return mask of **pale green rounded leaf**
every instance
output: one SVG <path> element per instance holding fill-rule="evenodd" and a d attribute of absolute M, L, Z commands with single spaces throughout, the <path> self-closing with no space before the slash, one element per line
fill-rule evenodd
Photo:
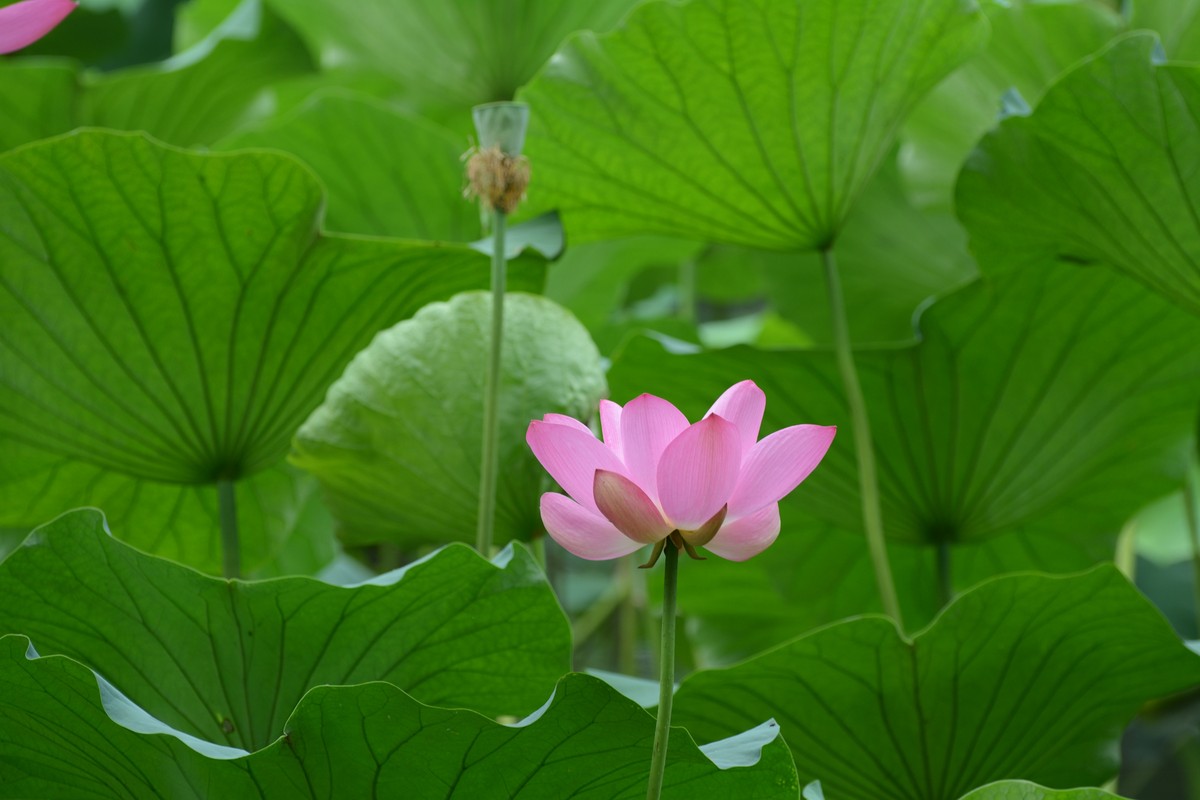
<path fill-rule="evenodd" d="M 822 247 L 836 237 L 859 193 L 889 149 L 897 128 L 922 95 L 984 44 L 987 24 L 972 4 L 954 0 L 720 0 L 716 2 L 650 2 L 634 10 L 619 30 L 604 36 L 583 33 L 567 42 L 519 96 L 533 107 L 526 149 L 537 175 L 529 190 L 535 208 L 559 208 L 570 233 L 579 241 L 651 233 L 784 250 Z"/>
<path fill-rule="evenodd" d="M 1084 788 L 1059 790 L 1046 788 L 1026 781 L 1008 780 L 993 783 L 970 792 L 959 800 L 1123 800 L 1117 796 L 1097 788 Z"/>
<path fill-rule="evenodd" d="M 430 304 L 410 319 L 380 334 L 351 364 L 296 435 L 292 462 L 320 478 L 344 539 L 351 544 L 391 541 L 407 544 L 467 539 L 475 529 L 478 499 L 484 370 L 490 338 L 491 296 L 481 292 L 458 295 L 445 303 Z M 546 477 L 524 441 L 529 421 L 553 412 L 587 420 L 607 390 L 600 357 L 586 330 L 565 309 L 542 297 L 510 292 L 505 301 L 499 436 L 499 477 L 496 528 L 498 539 L 528 538 L 539 528 L 538 499 Z"/>
<path fill-rule="evenodd" d="M 1154 55 L 1158 40 L 1149 35 L 1133 33 L 1081 64 L 1050 89 L 1032 115 L 1011 117 L 981 141 L 964 168 L 957 187 L 957 206 L 983 270 L 1041 269 L 1056 259 L 1085 264 L 1102 263 L 1128 274 L 1194 314 L 1200 314 L 1200 78 L 1200 66 L 1162 63 Z"/>
<path fill-rule="evenodd" d="M 174 563 L 142 554 L 110 537 L 98 512 L 79 510 L 37 530 L 0 565 L 0 633 L 27 634 L 41 653 L 68 655 L 96 670 L 152 715 L 175 728 L 208 741 L 251 750 L 267 746 L 283 732 L 286 719 L 305 692 L 317 685 L 389 681 L 427 702 L 475 709 L 489 715 L 530 713 L 570 665 L 570 628 L 545 578 L 528 552 L 518 546 L 489 563 L 464 546 L 451 546 L 405 568 L 352 587 L 337 587 L 307 578 L 282 578 L 256 583 L 209 578 Z"/>
<path fill-rule="evenodd" d="M 1144 702 L 1200 685 L 1200 659 L 1185 647 L 1158 612 L 1111 566 L 1073 577 L 1017 576 L 990 581 L 963 595 L 911 641 L 902 638 L 889 618 L 869 617 L 827 627 L 733 668 L 691 674 L 676 693 L 674 719 L 700 737 L 714 737 L 744 729 L 747 722 L 769 712 L 778 720 L 796 759 L 801 782 L 820 778 L 827 795 L 842 800 L 877 800 L 882 797 L 949 800 L 989 781 L 1017 774 L 1047 785 L 1086 785 L 1102 782 L 1116 773 L 1116 737 Z"/>
<path fill-rule="evenodd" d="M 487 283 L 488 259 L 467 247 L 320 235 L 322 196 L 318 181 L 297 160 L 277 154 L 200 155 L 162 146 L 142 136 L 89 131 L 10 151 L 0 163 L 0 316 L 6 321 L 0 339 L 0 434 L 52 453 L 139 478 L 178 483 L 201 483 L 244 476 L 274 464 L 286 453 L 291 436 L 349 360 L 380 329 L 408 316 L 425 304 Z M 513 264 L 514 286 L 537 285 L 541 268 Z"/>

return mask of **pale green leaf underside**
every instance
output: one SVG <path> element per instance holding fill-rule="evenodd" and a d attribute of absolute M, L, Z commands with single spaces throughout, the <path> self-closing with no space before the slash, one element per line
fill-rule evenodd
<path fill-rule="evenodd" d="M 112 698 L 102 705 L 95 675 L 70 659 L 59 657 L 26 658 L 29 640 L 22 636 L 0 637 L 0 641 L 0 798 L 38 797 L 53 800 L 88 798 L 259 798 L 266 800 L 342 797 L 442 797 L 466 800 L 567 797 L 591 800 L 637 799 L 645 795 L 654 722 L 647 713 L 597 679 L 580 674 L 563 677 L 547 707 L 523 727 L 504 726 L 471 712 L 428 707 L 386 683 L 312 689 L 286 721 L 286 737 L 251 755 L 222 759 L 207 757 L 173 736 L 138 734 L 114 720 Z M 753 765 L 720 770 L 680 728 L 673 732 L 665 783 L 667 795 L 712 800 L 734 797 L 790 800 L 799 794 L 795 771 L 784 741 L 777 736 L 767 742 Z M 69 725 L 76 733 L 68 738 L 59 733 Z"/>
<path fill-rule="evenodd" d="M 373 68 L 401 82 L 420 105 L 464 112 L 474 104 L 511 99 L 519 86 L 527 81 L 568 34 L 581 29 L 607 30 L 634 4 L 634 0 L 491 0 L 482 3 L 477 0 L 360 0 L 352 4 L 325 2 L 321 0 L 270 0 L 272 7 L 298 30 L 328 62 L 351 62 Z"/>
<path fill-rule="evenodd" d="M 233 582 L 207 577 L 174 563 L 141 554 L 107 535 L 100 513 L 79 510 L 39 529 L 0 565 L 0 632 L 29 635 L 40 653 L 68 655 L 93 668 L 151 714 L 179 730 L 213 742 L 251 750 L 267 746 L 283 732 L 285 720 L 307 690 L 319 685 L 388 680 L 427 702 L 477 709 L 489 715 L 529 713 L 537 706 L 570 663 L 570 630 L 551 589 L 529 554 L 518 546 L 507 559 L 489 563 L 464 546 L 454 546 L 367 585 L 344 588 L 297 576 L 260 582 Z"/>
<path fill-rule="evenodd" d="M 957 187 L 957 206 L 983 270 L 1040 269 L 1053 260 L 1106 264 L 1130 275 L 1194 314 L 1200 312 L 1200 66 L 1156 63 L 1152 53 L 1157 43 L 1153 35 L 1131 34 L 1076 68 L 1050 89 L 1031 116 L 1010 118 L 983 140 L 965 166 Z"/>
<path fill-rule="evenodd" d="M 463 153 L 467 148 L 467 140 L 415 116 L 404 114 L 368 97 L 344 93 L 322 92 L 284 117 L 270 120 L 222 141 L 217 148 L 225 150 L 252 147 L 280 149 L 299 157 L 317 173 L 329 193 L 326 226 L 335 231 L 462 242 L 480 237 L 479 207 L 463 198 Z"/>
<path fill-rule="evenodd" d="M 490 341 L 491 295 L 480 292 L 460 294 L 446 303 L 431 304 L 409 319 L 380 334 L 353 362 L 295 436 L 292 462 L 320 478 L 344 539 L 357 544 L 391 540 L 405 545 L 462 540 L 476 528 L 482 427 L 483 367 Z M 522 293 L 508 293 L 505 304 L 499 432 L 499 477 L 496 517 L 497 539 L 528 538 L 539 528 L 538 503 L 546 475 L 524 441 L 529 422 L 551 412 L 587 420 L 607 390 L 600 357 L 586 330 L 564 309 L 547 299 Z"/>
<path fill-rule="evenodd" d="M 1117 796 L 1097 788 L 1085 788 L 1058 790 L 1046 788 L 1026 781 L 1009 780 L 996 782 L 975 790 L 963 796 L 960 800 L 1123 800 Z"/>
<path fill-rule="evenodd" d="M 0 112 L 6 121 L 0 128 L 0 151 L 86 126 L 145 131 L 162 140 L 182 146 L 210 144 L 261 111 L 257 106 L 273 84 L 313 72 L 313 61 L 301 40 L 269 12 L 260 15 L 255 4 L 245 3 L 239 13 L 240 19 L 219 37 L 162 63 L 99 74 L 81 72 L 73 65 L 48 59 L 20 59 L 0 64 Z"/>
<path fill-rule="evenodd" d="M 1066 579 L 1030 575 L 996 579 L 965 593 L 911 643 L 902 639 L 889 619 L 869 616 L 817 631 L 737 667 L 690 675 L 676 693 L 674 718 L 696 735 L 712 738 L 741 728 L 770 708 L 792 748 L 801 782 L 819 778 L 829 796 L 847 800 L 876 800 L 881 797 L 915 800 L 951 800 L 982 784 L 1015 774 L 1049 785 L 1090 785 L 1109 779 L 1116 769 L 1115 738 L 1142 703 L 1200 684 L 1200 660 L 1184 647 L 1158 612 L 1111 566 Z"/>
<path fill-rule="evenodd" d="M 712 0 L 680 4 L 655 1 L 637 8 L 617 31 L 603 37 L 585 33 L 567 42 L 519 96 L 533 108 L 526 149 L 540 176 L 529 192 L 536 208 L 559 208 L 568 231 L 580 241 L 652 233 L 787 250 L 821 247 L 836 235 L 907 113 L 928 90 L 984 44 L 987 21 L 959 0 Z"/>
<path fill-rule="evenodd" d="M 322 195 L 316 179 L 301 163 L 280 154 L 199 155 L 159 145 L 141 135 L 87 131 L 18 149 L 0 157 L 0 317 L 6 321 L 0 340 L 0 434 L 49 452 L 140 478 L 177 483 L 201 483 L 247 475 L 279 461 L 293 433 L 349 360 L 379 330 L 408 316 L 427 303 L 487 283 L 487 258 L 465 246 L 329 236 L 318 233 Z M 514 263 L 513 287 L 537 286 L 541 269 Z"/>

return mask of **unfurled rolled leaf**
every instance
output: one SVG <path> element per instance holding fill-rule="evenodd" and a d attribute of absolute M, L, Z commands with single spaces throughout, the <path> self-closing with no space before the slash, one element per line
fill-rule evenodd
<path fill-rule="evenodd" d="M 1072 70 L 1050 89 L 1031 115 L 1010 117 L 982 141 L 965 166 L 957 187 L 957 207 L 983 271 L 1041 270 L 1054 261 L 1105 265 L 1131 276 L 1192 313 L 1200 314 L 1200 140 L 1196 121 L 1200 110 L 1200 66 L 1164 63 L 1156 56 L 1157 38 L 1143 33 L 1128 35 Z"/>
<path fill-rule="evenodd" d="M 254 754 L 192 739 L 155 720 L 120 694 L 80 664 L 60 656 L 37 657 L 25 636 L 0 636 L 0 685 L 10 690 L 0 694 L 0 799 L 74 800 L 87 794 L 136 798 L 256 798 L 263 800 L 404 796 L 418 798 L 442 796 L 451 785 L 457 796 L 475 798 L 581 798 L 633 800 L 644 796 L 654 722 L 650 715 L 597 679 L 582 675 L 566 675 L 543 708 L 515 726 L 502 725 L 470 711 L 429 707 L 387 683 L 313 688 L 287 718 L 286 735 Z M 685 730 L 674 730 L 665 781 L 667 792 L 703 800 L 750 797 L 766 800 L 793 800 L 798 792 L 795 769 L 777 726 L 768 723 L 735 737 L 698 748 Z M 60 734 L 69 725 L 75 735 Z"/>
<path fill-rule="evenodd" d="M 308 578 L 284 578 L 261 582 L 234 582 L 203 576 L 172 562 L 147 556 L 110 538 L 97 511 L 71 512 L 36 531 L 0 565 L 0 633 L 29 635 L 40 653 L 67 655 L 96 670 L 149 713 L 181 731 L 217 743 L 252 750 L 267 746 L 283 733 L 286 718 L 305 692 L 317 685 L 389 681 L 427 702 L 475 709 L 489 715 L 529 713 L 538 705 L 569 666 L 571 647 L 568 624 L 541 571 L 524 548 L 516 547 L 489 563 L 464 546 L 452 546 L 407 567 L 354 587 L 336 587 Z"/>
<path fill-rule="evenodd" d="M 200 155 L 158 145 L 143 136 L 89 131 L 9 152 L 0 159 L 0 314 L 6 322 L 0 345 L 0 434 L 47 452 L 139 478 L 176 483 L 204 483 L 249 475 L 280 461 L 295 430 L 350 359 L 380 329 L 405 318 L 425 304 L 487 283 L 488 258 L 468 247 L 330 236 L 318 233 L 322 195 L 316 179 L 300 162 L 279 154 Z M 540 268 L 513 263 L 513 283 L 518 288 L 539 282 Z"/>
<path fill-rule="evenodd" d="M 768 709 L 777 717 L 794 755 L 801 782 L 819 778 L 828 796 L 848 800 L 906 797 L 916 800 L 951 800 L 982 784 L 1016 774 L 1054 787 L 1102 783 L 1116 772 L 1116 738 L 1144 702 L 1200 685 L 1200 658 L 1182 644 L 1159 613 L 1111 565 L 1075 577 L 1019 576 L 992 580 L 959 597 L 932 625 L 909 641 L 899 635 L 892 621 L 878 616 L 852 620 L 812 633 L 733 668 L 695 673 L 685 680 L 675 695 L 674 719 L 698 736 L 709 738 L 736 731 Z"/>
<path fill-rule="evenodd" d="M 410 319 L 380 334 L 351 364 L 296 435 L 292 462 L 320 478 L 344 539 L 352 544 L 391 541 L 407 544 L 454 541 L 468 537 L 476 518 L 482 418 L 481 388 L 490 329 L 490 295 L 466 292 L 445 303 L 430 304 Z M 544 298 L 515 292 L 506 295 L 501 378 L 499 474 L 496 539 L 528 538 L 541 528 L 536 505 L 545 476 L 521 438 L 530 418 L 553 412 L 587 418 L 607 391 L 600 357 L 586 330 L 563 308 Z"/>
<path fill-rule="evenodd" d="M 621 28 L 608 35 L 583 34 L 567 42 L 520 95 L 533 109 L 526 150 L 539 175 L 529 188 L 532 207 L 560 209 L 567 229 L 580 241 L 652 233 L 785 250 L 820 248 L 835 239 L 864 185 L 891 146 L 895 131 L 919 98 L 985 43 L 987 23 L 973 5 L 955 0 L 757 0 L 728 2 L 648 2 L 631 13 Z"/>

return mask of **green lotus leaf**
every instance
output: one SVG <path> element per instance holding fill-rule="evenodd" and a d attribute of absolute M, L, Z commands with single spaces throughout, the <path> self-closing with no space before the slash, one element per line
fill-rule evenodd
<path fill-rule="evenodd" d="M 183 732 L 219 744 L 253 750 L 267 746 L 283 733 L 288 716 L 307 690 L 320 685 L 389 681 L 427 702 L 475 709 L 488 715 L 525 714 L 537 707 L 570 664 L 570 628 L 539 567 L 525 550 L 515 546 L 490 563 L 462 545 L 446 548 L 420 561 L 357 586 L 340 587 L 297 576 L 252 583 L 211 578 L 169 561 L 142 554 L 108 536 L 100 513 L 86 510 L 68 514 L 37 530 L 0 564 L 0 633 L 28 635 L 40 653 L 67 655 L 96 670 L 152 716 Z"/>

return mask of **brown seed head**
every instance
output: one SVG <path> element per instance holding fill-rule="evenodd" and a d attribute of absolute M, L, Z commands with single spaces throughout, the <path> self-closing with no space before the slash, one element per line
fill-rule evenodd
<path fill-rule="evenodd" d="M 529 160 L 523 156 L 512 156 L 504 154 L 497 145 L 486 149 L 476 150 L 470 154 L 467 163 L 467 197 L 478 197 L 488 208 L 497 209 L 507 214 L 515 210 L 523 198 L 530 178 Z"/>

